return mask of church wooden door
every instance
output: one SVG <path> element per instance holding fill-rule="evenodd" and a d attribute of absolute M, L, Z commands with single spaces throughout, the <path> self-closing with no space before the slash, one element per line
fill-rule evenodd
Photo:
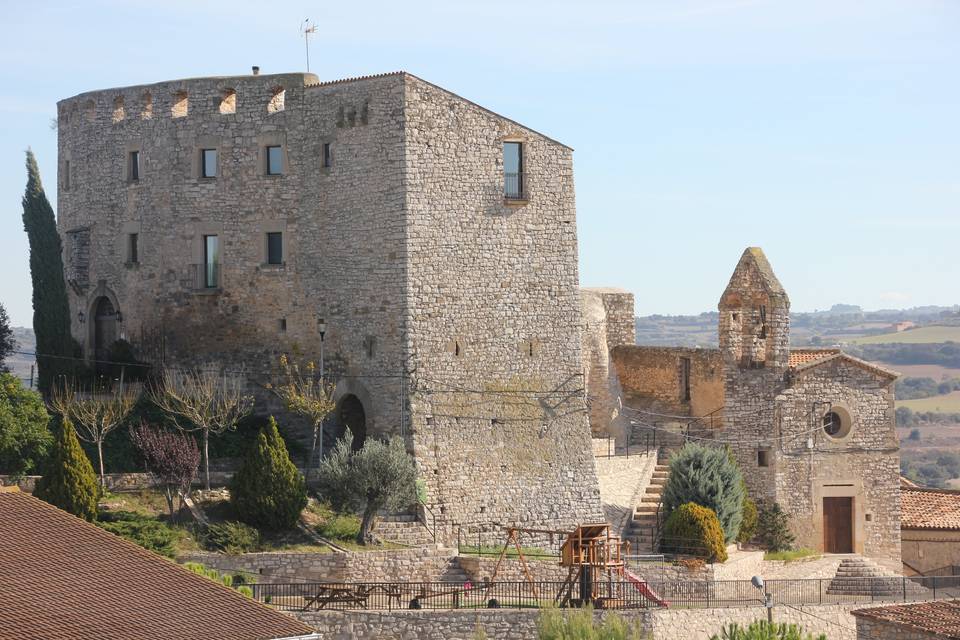
<path fill-rule="evenodd" d="M 824 552 L 831 553 L 853 553 L 853 497 L 828 497 L 823 499 L 823 514 Z"/>

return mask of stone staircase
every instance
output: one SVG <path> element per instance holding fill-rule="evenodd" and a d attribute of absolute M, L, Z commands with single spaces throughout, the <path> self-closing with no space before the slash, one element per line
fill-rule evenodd
<path fill-rule="evenodd" d="M 669 473 L 669 465 L 665 463 L 665 454 L 662 454 L 659 458 L 649 485 L 634 508 L 633 518 L 625 536 L 631 543 L 631 553 L 638 554 L 648 554 L 657 552 L 657 541 L 659 525 L 657 515 L 662 495 Z"/>
<path fill-rule="evenodd" d="M 857 555 L 852 555 L 842 560 L 826 591 L 828 595 L 890 597 L 909 595 L 920 596 L 928 591 L 923 587 L 890 570 L 881 567 L 871 560 Z"/>
<path fill-rule="evenodd" d="M 445 583 L 453 583 L 462 584 L 471 581 L 469 576 L 460 565 L 458 557 L 452 557 L 449 561 L 445 569 L 439 577 L 439 581 Z"/>
<path fill-rule="evenodd" d="M 414 514 L 380 514 L 377 519 L 373 532 L 374 535 L 384 541 L 415 547 L 435 544 L 431 533 Z"/>

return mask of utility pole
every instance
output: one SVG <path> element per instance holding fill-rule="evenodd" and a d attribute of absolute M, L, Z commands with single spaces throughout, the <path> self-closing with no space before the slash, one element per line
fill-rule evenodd
<path fill-rule="evenodd" d="M 309 17 L 302 22 L 300 30 L 305 40 L 306 64 L 306 70 L 309 74 L 310 70 L 309 47 L 309 39 L 316 31 L 316 25 L 309 22 Z"/>

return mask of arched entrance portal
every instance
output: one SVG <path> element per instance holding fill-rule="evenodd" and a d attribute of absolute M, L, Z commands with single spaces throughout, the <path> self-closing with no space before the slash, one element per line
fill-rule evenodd
<path fill-rule="evenodd" d="M 366 414 L 362 403 L 356 395 L 351 394 L 345 396 L 341 399 L 337 413 L 338 428 L 337 440 L 349 429 L 353 436 L 352 447 L 354 451 L 358 450 L 362 447 L 366 437 Z"/>
<path fill-rule="evenodd" d="M 98 369 L 108 360 L 110 346 L 117 340 L 117 316 L 115 307 L 109 298 L 101 295 L 93 305 L 94 328 L 93 335 L 93 353 Z"/>

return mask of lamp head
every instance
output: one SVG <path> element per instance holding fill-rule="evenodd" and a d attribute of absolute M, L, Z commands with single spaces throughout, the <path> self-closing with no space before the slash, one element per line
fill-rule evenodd
<path fill-rule="evenodd" d="M 760 590 L 764 589 L 764 580 L 759 576 L 753 576 L 751 580 L 751 584 L 756 588 Z"/>

